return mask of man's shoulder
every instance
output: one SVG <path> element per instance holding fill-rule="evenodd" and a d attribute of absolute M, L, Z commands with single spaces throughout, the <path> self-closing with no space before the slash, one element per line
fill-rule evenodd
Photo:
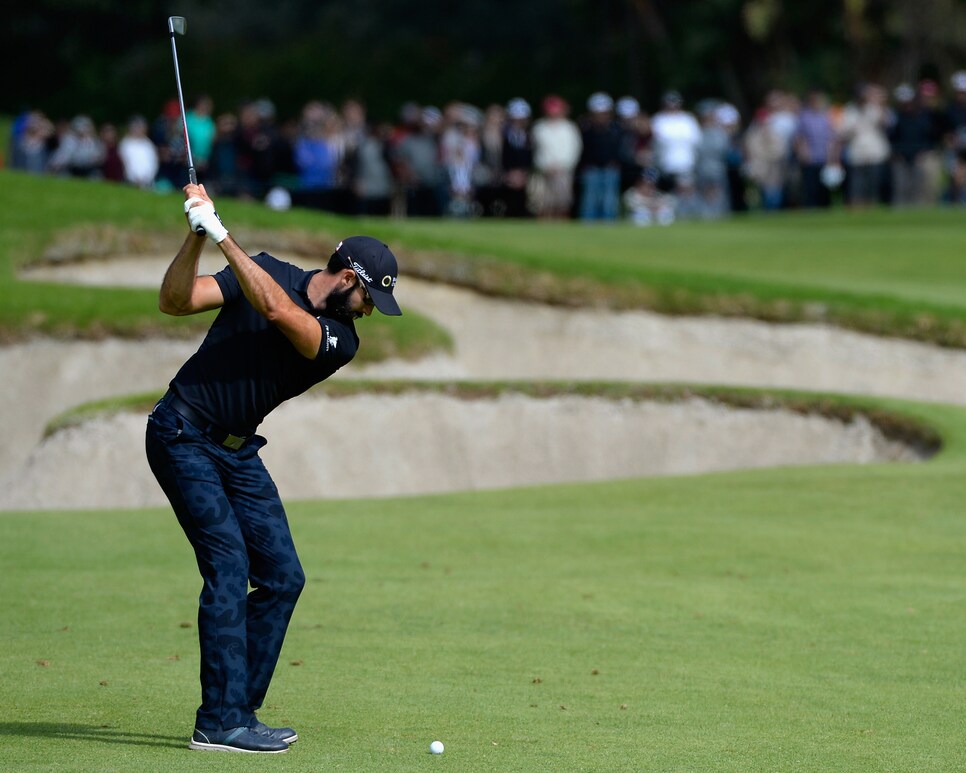
<path fill-rule="evenodd" d="M 330 317 L 322 314 L 316 316 L 322 328 L 322 339 L 320 349 L 320 355 L 340 355 L 348 360 L 355 356 L 359 345 L 359 339 L 352 321 L 337 317 Z"/>
<path fill-rule="evenodd" d="M 259 253 L 251 256 L 252 260 L 276 279 L 290 278 L 292 280 L 296 280 L 312 272 L 297 265 L 278 258 L 266 252 L 263 251 Z"/>

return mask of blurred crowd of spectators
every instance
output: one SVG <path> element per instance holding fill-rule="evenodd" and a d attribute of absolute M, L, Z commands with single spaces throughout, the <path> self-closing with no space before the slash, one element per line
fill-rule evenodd
<path fill-rule="evenodd" d="M 932 79 L 888 88 L 876 83 L 861 84 L 852 100 L 835 105 L 821 89 L 798 95 L 774 89 L 749 116 L 723 100 L 706 99 L 689 106 L 679 92 L 667 91 L 651 113 L 633 97 L 595 92 L 577 112 L 562 98 L 550 93 L 535 106 L 520 98 L 482 108 L 457 101 L 438 108 L 406 101 L 395 122 L 371 122 L 361 101 L 349 100 L 339 106 L 318 99 L 307 102 L 297 116 L 280 119 L 270 98 L 253 99 L 232 110 L 218 111 L 208 95 L 190 101 L 186 121 L 197 175 L 213 195 L 255 199 L 280 209 L 297 206 L 355 215 L 540 218 L 594 221 L 628 219 L 640 225 L 667 224 L 683 219 L 713 219 L 752 209 L 966 204 L 966 70 L 953 73 L 946 89 Z M 170 100 L 153 119 L 134 115 L 122 129 L 108 122 L 98 126 L 86 115 L 54 123 L 38 109 L 25 112 L 14 121 L 7 166 L 29 172 L 111 180 L 160 191 L 178 190 L 188 181 L 184 133 L 178 101 Z"/>

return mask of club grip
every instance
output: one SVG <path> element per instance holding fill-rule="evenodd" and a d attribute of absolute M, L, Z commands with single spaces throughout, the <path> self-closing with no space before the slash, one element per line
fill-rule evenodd
<path fill-rule="evenodd" d="M 189 182 L 194 185 L 198 184 L 197 183 L 197 177 L 195 168 L 191 165 L 188 170 Z M 206 236 L 206 231 L 203 226 L 199 226 L 195 231 L 196 234 L 200 236 Z M 186 133 L 186 139 L 187 137 L 187 131 Z"/>

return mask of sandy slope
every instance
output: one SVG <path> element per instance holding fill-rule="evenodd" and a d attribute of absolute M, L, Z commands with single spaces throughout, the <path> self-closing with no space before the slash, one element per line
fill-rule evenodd
<path fill-rule="evenodd" d="M 328 398 L 303 397 L 277 410 L 261 429 L 272 441 L 263 454 L 285 495 L 295 497 L 351 496 L 360 493 L 356 485 L 344 489 L 339 481 L 348 471 L 354 479 L 364 468 L 381 471 L 370 490 L 377 495 L 656 474 L 818 461 L 870 461 L 895 455 L 869 427 L 762 412 L 731 411 L 698 403 L 675 406 L 612 404 L 605 401 L 562 398 L 541 401 L 515 396 L 472 404 L 450 398 L 412 395 L 390 399 L 363 396 L 340 401 L 340 422 L 332 422 Z M 862 335 L 814 325 L 771 325 L 754 321 L 664 317 L 644 312 L 574 311 L 481 297 L 465 291 L 402 277 L 397 293 L 403 307 L 418 310 L 449 328 L 456 342 L 455 353 L 414 363 L 396 362 L 347 369 L 335 378 L 582 379 L 674 381 L 792 387 L 954 402 L 966 402 L 966 352 Z M 50 417 L 87 399 L 161 389 L 198 342 L 64 342 L 40 340 L 0 349 L 2 427 L 7 442 L 0 446 L 0 507 L 133 506 L 162 501 L 143 461 L 143 417 L 123 416 L 64 432 L 41 444 L 41 430 Z M 165 257 L 143 257 L 57 268 L 58 280 L 156 287 L 167 263 Z M 335 460 L 317 439 L 336 440 L 341 426 L 389 428 L 380 444 L 358 445 L 358 433 L 345 439 Z M 42 279 L 51 268 L 31 273 Z"/>

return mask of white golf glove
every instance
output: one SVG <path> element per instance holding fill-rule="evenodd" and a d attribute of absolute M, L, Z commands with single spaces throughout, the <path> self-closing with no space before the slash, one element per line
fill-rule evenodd
<path fill-rule="evenodd" d="M 191 229 L 196 232 L 199 227 L 204 228 L 207 235 L 216 245 L 227 237 L 228 233 L 216 212 L 212 203 L 196 197 L 192 197 L 185 201 L 184 207 Z"/>

